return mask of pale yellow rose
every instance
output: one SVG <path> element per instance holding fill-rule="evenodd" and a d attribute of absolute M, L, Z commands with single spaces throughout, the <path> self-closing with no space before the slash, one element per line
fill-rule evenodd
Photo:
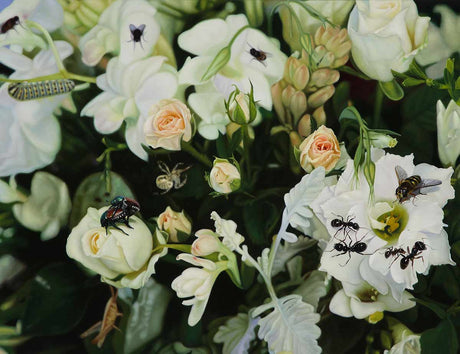
<path fill-rule="evenodd" d="M 209 184 L 216 192 L 224 194 L 228 194 L 239 189 L 241 182 L 241 176 L 238 168 L 225 159 L 215 159 L 212 169 L 209 176 Z"/>
<path fill-rule="evenodd" d="M 118 288 L 127 287 L 137 289 L 143 286 L 155 271 L 155 265 L 158 260 L 167 253 L 167 247 L 156 253 L 152 253 L 153 248 L 160 244 L 164 244 L 165 240 L 158 229 L 154 237 L 149 229 L 141 219 L 135 216 L 129 217 L 130 228 L 123 224 L 116 224 L 123 232 L 111 226 L 106 229 L 100 226 L 100 219 L 107 207 L 101 209 L 89 208 L 86 215 L 82 219 L 72 230 L 67 241 L 66 250 L 69 257 L 75 259 L 87 268 L 101 275 L 101 280 Z"/>
<path fill-rule="evenodd" d="M 302 168 L 307 172 L 311 172 L 313 169 L 321 166 L 325 168 L 326 172 L 331 171 L 336 165 L 340 158 L 341 152 L 339 143 L 333 131 L 325 126 L 320 126 L 317 130 L 308 136 L 301 144 L 299 148 L 300 150 L 300 163 Z"/>
<path fill-rule="evenodd" d="M 163 99 L 156 104 L 150 109 L 148 117 L 144 125 L 144 132 L 146 141 L 148 145 L 154 148 L 163 148 L 169 150 L 181 150 L 181 140 L 189 141 L 192 135 L 191 118 L 191 113 L 188 107 L 178 99 Z"/>
<path fill-rule="evenodd" d="M 177 243 L 178 242 L 183 242 L 191 233 L 192 227 L 191 223 L 182 210 L 180 213 L 173 210 L 168 206 L 164 212 L 160 214 L 157 220 L 157 224 L 160 230 L 167 232 L 169 235 L 169 241 Z"/>

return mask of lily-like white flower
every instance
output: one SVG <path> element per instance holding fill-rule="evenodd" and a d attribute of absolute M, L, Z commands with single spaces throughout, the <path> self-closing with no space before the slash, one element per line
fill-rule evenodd
<path fill-rule="evenodd" d="M 239 30 L 248 25 L 247 18 L 243 15 L 230 15 L 225 20 L 217 19 L 206 20 L 199 23 L 189 30 L 182 33 L 178 39 L 179 47 L 197 56 L 193 58 L 188 58 L 180 71 L 180 83 L 196 85 L 197 93 L 190 95 L 190 105 L 200 116 L 209 131 L 204 133 L 206 137 L 216 139 L 218 130 L 223 134 L 225 125 L 222 123 L 229 123 L 228 118 L 221 113 L 226 111 L 222 106 L 236 86 L 243 92 L 250 92 L 252 83 L 254 90 L 254 98 L 260 107 L 270 110 L 272 106 L 270 87 L 283 76 L 284 64 L 287 58 L 279 49 L 279 44 L 273 41 L 258 30 L 248 28 L 239 33 L 229 48 L 230 43 Z M 218 54 L 225 65 L 207 79 L 205 75 Z M 263 60 L 250 53 L 255 51 L 264 53 Z M 198 87 L 203 84 L 207 84 L 203 90 Z M 213 103 L 210 108 L 208 101 L 207 96 Z M 213 125 L 217 126 L 214 130 L 208 127 Z M 225 52 L 221 52 L 225 48 L 229 49 Z M 220 33 L 215 37 L 213 33 Z M 199 126 L 199 133 L 203 131 Z M 199 95 L 196 99 L 194 95 Z"/>
<path fill-rule="evenodd" d="M 118 0 L 109 6 L 100 16 L 98 24 L 94 27 L 81 38 L 79 45 L 82 52 L 82 59 L 85 64 L 92 66 L 96 65 L 106 53 L 109 53 L 120 56 L 119 61 L 126 64 L 146 57 L 152 54 L 155 45 L 160 35 L 160 27 L 155 17 L 156 9 L 145 0 L 129 0 L 131 1 Z M 140 31 L 138 39 L 133 33 L 137 28 Z"/>
<path fill-rule="evenodd" d="M 440 100 L 437 103 L 437 126 L 438 148 L 439 157 L 443 165 L 456 167 L 456 161 L 460 154 L 460 107 L 455 101 L 451 100 L 446 108 Z"/>
<path fill-rule="evenodd" d="M 211 214 L 211 217 L 215 222 L 216 233 L 222 238 L 222 243 L 228 248 L 232 251 L 240 247 L 240 243 L 244 242 L 244 237 L 240 234 L 236 232 L 237 225 L 234 221 L 230 220 L 222 219 L 214 210 Z"/>
<path fill-rule="evenodd" d="M 432 78 L 438 78 L 442 77 L 447 58 L 448 58 L 453 54 L 460 51 L 460 44 L 456 35 L 460 30 L 460 16 L 458 15 L 446 5 L 438 5 L 434 7 L 434 12 L 441 14 L 441 25 L 439 28 L 431 22 L 428 31 L 427 45 L 416 57 L 417 62 L 423 65 L 430 65 L 426 70 L 428 76 Z"/>
<path fill-rule="evenodd" d="M 387 350 L 384 351 L 384 354 L 421 354 L 422 350 L 420 341 L 421 335 L 413 334 L 409 331 L 404 331 L 401 337 L 401 340 L 394 344 L 389 351 Z"/>
<path fill-rule="evenodd" d="M 357 0 L 356 5 L 352 11 L 348 23 L 348 31 L 352 44 L 352 56 L 359 69 L 371 78 L 384 82 L 393 80 L 392 70 L 400 72 L 407 71 L 412 60 L 415 56 L 424 46 L 426 42 L 426 36 L 430 18 L 418 16 L 417 6 L 413 0 Z"/>
<path fill-rule="evenodd" d="M 129 220 L 131 228 L 118 224 L 118 228 L 112 227 L 104 228 L 100 226 L 100 219 L 107 207 L 101 209 L 89 208 L 87 213 L 70 234 L 67 241 L 66 249 L 68 256 L 80 262 L 88 269 L 101 275 L 101 280 L 109 284 L 119 288 L 127 287 L 135 289 L 142 287 L 155 272 L 155 266 L 158 260 L 168 252 L 166 247 L 157 252 L 151 253 L 156 245 L 167 243 L 159 230 L 153 236 L 148 228 L 142 220 L 135 216 L 131 216 Z"/>
<path fill-rule="evenodd" d="M 184 253 L 177 256 L 177 260 L 183 260 L 191 264 L 202 268 L 191 267 L 183 271 L 181 275 L 174 280 L 171 285 L 172 289 L 176 292 L 178 297 L 183 298 L 191 298 L 183 301 L 183 305 L 192 306 L 188 319 L 188 324 L 192 326 L 196 325 L 202 317 L 210 295 L 213 285 L 219 274 L 227 268 L 226 262 L 213 262 L 209 260 L 193 256 L 189 254 Z"/>
<path fill-rule="evenodd" d="M 321 269 L 342 281 L 354 284 L 369 283 L 382 294 L 386 294 L 390 291 L 396 300 L 400 301 L 404 289 L 411 288 L 417 281 L 416 273 L 426 273 L 431 265 L 452 264 L 447 236 L 443 228 L 443 213 L 442 208 L 448 200 L 454 197 L 454 191 L 450 183 L 450 178 L 453 172 L 452 168 L 442 169 L 426 164 L 414 165 L 412 155 L 403 157 L 389 154 L 385 155 L 382 150 L 373 150 L 372 157 L 375 164 L 374 202 L 369 206 L 369 188 L 362 171 L 355 180 L 353 161 L 349 161 L 345 170 L 335 185 L 325 188 L 312 204 L 313 211 L 326 228 L 331 237 L 321 259 Z M 401 203 L 397 200 L 395 192 L 399 184 L 398 177 L 395 171 L 396 165 L 405 170 L 408 176 L 419 175 L 423 180 L 436 179 L 442 181 L 439 186 L 422 188 L 422 194 Z M 421 250 L 414 249 L 417 243 Z"/>
<path fill-rule="evenodd" d="M 51 32 L 59 28 L 63 22 L 63 10 L 57 0 L 16 0 L 0 12 L 0 23 L 2 27 L 8 22 L 7 28 L 11 24 L 10 30 L 0 34 L 0 46 L 17 45 L 30 52 L 36 46 L 43 48 L 47 47 L 45 41 L 29 29 L 25 24 L 25 20 L 31 20 L 40 24 L 47 30 Z"/>
<path fill-rule="evenodd" d="M 19 173 L 28 173 L 50 164 L 54 159 L 61 145 L 60 127 L 53 113 L 68 95 L 62 95 L 22 102 L 14 100 L 7 92 L 7 85 L 3 85 L 0 91 L 0 124 L 2 128 L 0 135 L 0 176 L 7 176 Z M 11 79 L 30 79 L 38 76 L 56 74 L 58 70 L 51 50 L 41 51 L 32 59 L 5 48 L 0 48 L 0 62 L 16 71 L 9 78 Z M 62 41 L 56 41 L 55 43 L 61 59 L 64 59 L 72 54 L 73 48 L 69 43 Z"/>
<path fill-rule="evenodd" d="M 390 294 L 384 295 L 380 294 L 375 288 L 364 282 L 357 285 L 343 282 L 343 289 L 337 292 L 332 299 L 329 307 L 332 313 L 345 317 L 354 317 L 360 319 L 368 318 L 369 321 L 374 323 L 383 318 L 382 314 L 384 311 L 395 312 L 403 311 L 415 306 L 415 302 L 411 301 L 412 296 L 409 292 L 404 292 L 401 301 L 396 301 Z"/>
<path fill-rule="evenodd" d="M 128 146 L 132 152 L 146 161 L 148 157 L 141 144 L 146 144 L 144 130 L 145 121 L 149 117 L 151 108 L 162 99 L 167 99 L 179 95 L 177 73 L 173 67 L 164 63 L 166 57 L 154 56 L 128 64 L 124 64 L 119 57 L 113 58 L 108 63 L 106 73 L 97 77 L 97 85 L 104 91 L 82 108 L 81 115 L 94 116 L 94 124 L 97 131 L 103 134 L 110 134 L 119 129 L 124 121 L 126 122 L 125 136 Z"/>
<path fill-rule="evenodd" d="M 46 172 L 38 172 L 33 175 L 31 186 L 31 193 L 25 202 L 13 205 L 13 212 L 16 219 L 27 228 L 34 231 L 41 232 L 41 239 L 44 241 L 55 237 L 58 233 L 61 227 L 67 224 L 71 208 L 71 202 L 69 192 L 67 186 L 64 181 Z"/>

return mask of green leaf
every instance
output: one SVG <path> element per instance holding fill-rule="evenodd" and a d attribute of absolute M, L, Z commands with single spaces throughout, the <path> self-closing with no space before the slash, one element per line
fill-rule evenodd
<path fill-rule="evenodd" d="M 420 341 L 422 349 L 422 354 L 454 354 L 458 353 L 458 340 L 456 330 L 452 323 L 449 319 L 445 319 L 436 327 L 428 330 L 422 333 Z"/>
<path fill-rule="evenodd" d="M 408 87 L 417 86 L 422 84 L 425 83 L 425 80 L 423 80 L 412 78 L 406 78 L 402 83 L 402 84 L 404 87 Z"/>
<path fill-rule="evenodd" d="M 404 96 L 404 92 L 400 85 L 394 80 L 386 82 L 380 82 L 379 80 L 379 85 L 383 92 L 390 100 L 397 101 L 401 100 Z"/>
<path fill-rule="evenodd" d="M 451 74 L 453 74 L 454 70 L 454 59 L 452 58 L 448 58 L 446 62 L 446 70 Z"/>
<path fill-rule="evenodd" d="M 249 318 L 248 314 L 243 313 L 239 313 L 234 317 L 230 318 L 224 325 L 219 327 L 217 332 L 213 338 L 214 342 L 219 343 L 223 343 L 223 347 L 222 354 L 241 353 L 248 353 L 250 343 L 255 337 L 255 330 L 258 320 Z"/>
<path fill-rule="evenodd" d="M 240 128 L 233 132 L 230 143 L 230 151 L 232 152 L 236 150 L 239 146 L 241 142 L 243 139 L 243 135 L 242 128 Z"/>
<path fill-rule="evenodd" d="M 408 73 L 414 78 L 422 79 L 422 81 L 426 81 L 424 80 L 427 79 L 427 77 L 425 73 L 421 67 L 418 64 L 415 59 L 414 59 L 410 65 L 407 73 Z"/>
<path fill-rule="evenodd" d="M 442 319 L 446 318 L 447 312 L 446 314 L 446 309 L 445 309 L 439 304 L 433 301 L 414 298 L 409 299 L 413 301 L 414 301 L 432 310 L 438 317 Z"/>
<path fill-rule="evenodd" d="M 336 88 L 335 93 L 332 98 L 332 102 L 334 110 L 337 116 L 338 115 L 348 106 L 348 102 L 350 98 L 350 83 L 345 81 L 343 81 L 338 84 Z"/>
<path fill-rule="evenodd" d="M 457 78 L 455 84 L 455 90 L 460 90 L 460 76 L 458 77 Z"/>
<path fill-rule="evenodd" d="M 112 189 L 110 193 L 105 192 L 105 187 L 104 174 L 100 172 L 91 175 L 84 179 L 76 190 L 72 205 L 72 210 L 70 218 L 70 227 L 74 227 L 82 218 L 86 214 L 88 207 L 93 207 L 98 209 L 104 206 L 109 205 L 111 200 L 116 196 L 121 195 L 130 198 L 134 198 L 134 194 L 125 182 L 121 176 L 114 172 L 110 172 Z"/>
<path fill-rule="evenodd" d="M 39 271 L 34 278 L 31 285 L 30 294 L 27 300 L 26 308 L 22 317 L 22 334 L 42 336 L 56 335 L 66 333 L 76 326 L 84 315 L 89 293 L 82 285 L 85 279 L 82 273 L 74 265 L 60 263 L 49 265 Z"/>
<path fill-rule="evenodd" d="M 133 353 L 137 351 L 160 334 L 163 328 L 163 322 L 167 307 L 171 297 L 170 291 L 164 286 L 156 282 L 150 278 L 146 285 L 140 290 L 138 298 L 132 305 L 125 331 L 124 354 Z"/>
<path fill-rule="evenodd" d="M 267 232 L 273 221 L 277 218 L 278 210 L 274 204 L 266 201 L 254 201 L 254 202 L 243 207 L 243 218 L 248 237 L 257 245 L 262 245 L 266 244 L 268 238 L 272 236 L 267 234 Z"/>
<path fill-rule="evenodd" d="M 359 119 L 360 115 L 356 108 L 353 106 L 352 106 L 344 109 L 341 113 L 339 117 L 339 122 L 345 119 L 355 120 L 355 121 L 359 122 Z"/>

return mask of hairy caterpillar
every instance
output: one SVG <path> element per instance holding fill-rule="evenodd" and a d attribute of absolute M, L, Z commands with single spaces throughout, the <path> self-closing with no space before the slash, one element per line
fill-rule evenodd
<path fill-rule="evenodd" d="M 29 82 L 25 81 L 20 83 L 11 83 L 8 87 L 8 91 L 9 95 L 17 100 L 21 101 L 25 101 L 30 100 L 67 93 L 73 90 L 75 86 L 75 82 L 71 80 L 67 79 L 60 79 L 56 80 L 51 80 L 36 82 Z"/>

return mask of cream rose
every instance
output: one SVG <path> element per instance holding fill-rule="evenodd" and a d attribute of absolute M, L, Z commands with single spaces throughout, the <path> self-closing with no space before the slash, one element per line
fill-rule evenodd
<path fill-rule="evenodd" d="M 356 64 L 362 72 L 374 79 L 384 82 L 391 81 L 393 77 L 391 70 L 402 72 L 407 71 L 412 60 L 415 56 L 425 45 L 430 18 L 418 16 L 417 6 L 413 0 L 357 0 L 355 6 L 350 15 L 348 25 L 348 31 L 352 44 L 352 55 Z"/>
<path fill-rule="evenodd" d="M 69 257 L 78 261 L 87 268 L 101 275 L 101 280 L 118 288 L 127 287 L 137 289 L 143 286 L 155 271 L 155 265 L 159 258 L 168 253 L 166 248 L 152 255 L 153 248 L 158 244 L 164 244 L 165 240 L 159 231 L 153 236 L 142 220 L 135 216 L 131 216 L 129 220 L 132 229 L 122 224 L 116 225 L 129 235 L 127 235 L 113 227 L 109 227 L 107 232 L 100 224 L 100 218 L 108 207 L 104 207 L 98 210 L 94 208 L 88 208 L 87 214 L 83 217 L 79 224 L 72 229 L 67 241 L 66 250 Z"/>
<path fill-rule="evenodd" d="M 153 106 L 149 112 L 149 116 L 144 125 L 144 132 L 146 141 L 148 145 L 154 148 L 163 148 L 169 150 L 181 150 L 181 140 L 190 141 L 192 133 L 191 120 L 191 114 L 189 108 L 178 99 L 163 99 Z"/>
<path fill-rule="evenodd" d="M 173 210 L 168 206 L 164 212 L 160 214 L 157 220 L 157 224 L 159 229 L 168 233 L 169 235 L 169 241 L 177 243 L 185 241 L 191 234 L 192 226 L 190 220 L 186 216 L 183 211 L 179 213 Z"/>
<path fill-rule="evenodd" d="M 229 162 L 228 160 L 216 158 L 214 161 L 209 177 L 209 184 L 216 192 L 224 194 L 228 194 L 239 189 L 241 182 L 241 178 L 240 173 L 237 167 Z"/>
<path fill-rule="evenodd" d="M 330 171 L 335 167 L 341 156 L 341 151 L 339 143 L 333 131 L 325 126 L 320 126 L 317 130 L 308 136 L 301 144 L 299 148 L 300 150 L 300 166 L 307 172 L 311 172 L 313 169 L 321 166 L 325 168 L 326 172 Z"/>
<path fill-rule="evenodd" d="M 206 256 L 211 254 L 220 250 L 220 242 L 216 234 L 211 230 L 207 229 L 203 229 L 196 232 L 195 234 L 197 238 L 192 244 L 191 253 L 195 256 Z"/>
<path fill-rule="evenodd" d="M 31 185 L 31 194 L 26 200 L 22 199 L 23 203 L 18 203 L 13 206 L 13 213 L 16 219 L 25 227 L 34 231 L 41 232 L 41 238 L 43 241 L 53 238 L 58 234 L 61 227 L 67 223 L 71 207 L 71 202 L 67 186 L 64 181 L 46 172 L 38 172 L 33 175 Z"/>

